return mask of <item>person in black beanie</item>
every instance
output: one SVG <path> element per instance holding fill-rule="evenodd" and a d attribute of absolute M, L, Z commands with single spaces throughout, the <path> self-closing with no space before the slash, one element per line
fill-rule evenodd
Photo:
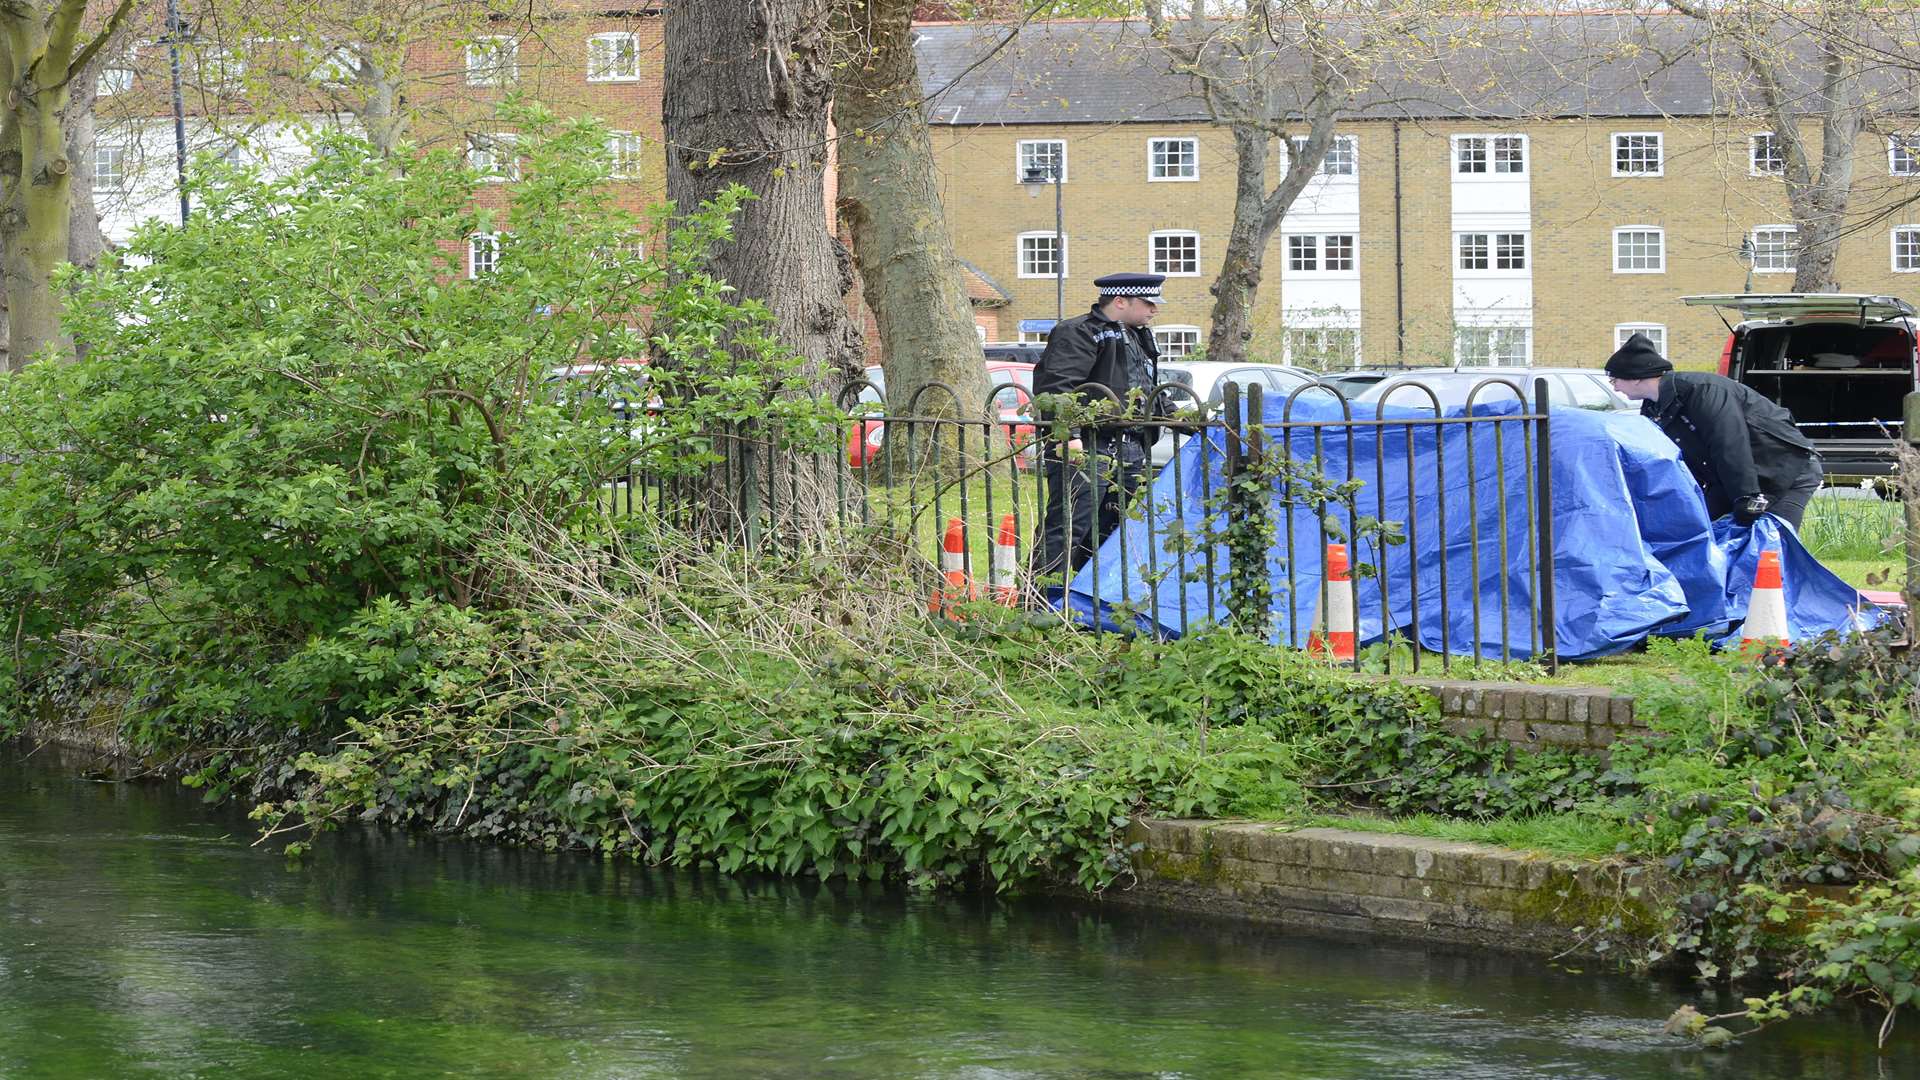
<path fill-rule="evenodd" d="M 1635 333 L 1606 361 L 1605 370 L 1617 392 L 1641 403 L 1641 414 L 1654 421 L 1679 447 L 1684 461 L 1705 492 L 1710 516 L 1717 518 L 1730 512 L 1740 524 L 1749 524 L 1767 512 L 1799 529 L 1806 507 L 1824 479 L 1820 456 L 1796 427 L 1788 411 L 1747 386 L 1717 374 L 1675 371 L 1644 334 Z"/>

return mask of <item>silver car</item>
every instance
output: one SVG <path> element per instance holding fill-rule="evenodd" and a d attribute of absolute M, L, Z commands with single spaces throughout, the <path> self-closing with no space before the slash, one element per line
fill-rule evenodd
<path fill-rule="evenodd" d="M 1173 394 L 1171 404 L 1177 409 L 1192 408 L 1198 402 L 1206 407 L 1210 415 L 1224 401 L 1224 388 L 1229 383 L 1239 385 L 1243 393 L 1247 386 L 1257 382 L 1268 397 L 1284 397 L 1300 387 L 1315 384 L 1320 379 L 1313 371 L 1282 365 L 1255 363 L 1233 363 L 1209 361 L 1162 361 L 1159 365 L 1159 382 L 1185 387 L 1193 396 Z M 1187 437 L 1162 428 L 1160 436 L 1150 449 L 1150 462 L 1156 469 L 1163 466 L 1175 455 Z"/>
<path fill-rule="evenodd" d="M 1322 382 L 1339 390 L 1352 404 L 1374 406 L 1385 400 L 1390 407 L 1425 408 L 1432 403 L 1425 393 L 1408 386 L 1417 383 L 1431 390 L 1442 411 L 1465 406 L 1470 393 L 1476 405 L 1514 400 L 1513 390 L 1503 383 L 1518 384 L 1531 404 L 1536 376 L 1547 379 L 1550 405 L 1569 406 L 1599 411 L 1638 412 L 1638 405 L 1613 391 L 1602 370 L 1581 368 L 1515 367 L 1463 367 L 1414 369 L 1375 369 L 1330 373 L 1320 377 Z"/>

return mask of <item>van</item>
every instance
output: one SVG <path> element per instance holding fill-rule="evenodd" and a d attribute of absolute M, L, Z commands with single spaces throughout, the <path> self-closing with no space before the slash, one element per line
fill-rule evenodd
<path fill-rule="evenodd" d="M 1784 293 L 1706 295 L 1681 297 L 1683 304 L 1716 308 L 1730 331 L 1717 368 L 1721 374 L 1750 387 L 1788 410 L 1802 434 L 1820 451 L 1827 476 L 1860 479 L 1893 473 L 1896 441 L 1901 435 L 1904 396 L 1915 390 L 1920 368 L 1914 307 L 1899 298 L 1873 295 Z M 1738 312 L 1739 323 L 1727 322 L 1727 310 Z"/>

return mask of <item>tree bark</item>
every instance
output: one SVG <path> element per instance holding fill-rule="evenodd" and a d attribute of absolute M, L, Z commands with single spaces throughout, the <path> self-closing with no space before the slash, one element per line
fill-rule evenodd
<path fill-rule="evenodd" d="M 989 386 L 962 274 L 939 194 L 911 34 L 914 0 L 841 0 L 835 32 L 852 56 L 840 79 L 833 116 L 839 137 L 839 212 L 849 228 L 866 300 L 873 311 L 882 342 L 889 404 L 895 413 L 977 419 L 988 413 Z M 954 391 L 950 394 L 921 388 L 937 382 Z M 955 464 L 972 454 L 954 455 Z"/>
<path fill-rule="evenodd" d="M 664 116 L 668 153 L 668 196 L 677 207 L 694 208 L 737 183 L 755 192 L 735 224 L 735 240 L 712 253 L 710 268 L 744 298 L 763 302 L 771 313 L 773 333 L 805 360 L 803 379 L 787 392 L 830 392 L 861 371 L 861 335 L 845 304 L 853 279 L 851 261 L 828 227 L 824 189 L 833 70 L 829 48 L 832 0 L 701 0 L 677 5 L 666 18 Z M 714 505 L 751 530 L 756 517 L 806 535 L 831 519 L 834 504 L 806 481 L 809 473 L 831 478 L 812 457 L 799 462 L 768 447 L 743 478 L 731 467 L 711 485 Z"/>

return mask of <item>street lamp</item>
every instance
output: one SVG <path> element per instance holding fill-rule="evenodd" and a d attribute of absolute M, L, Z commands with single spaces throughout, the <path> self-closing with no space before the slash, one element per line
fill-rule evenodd
<path fill-rule="evenodd" d="M 1751 293 L 1751 277 L 1755 261 L 1755 250 L 1751 235 L 1743 237 L 1737 256 L 1738 260 L 1746 270 L 1745 284 L 1743 288 L 1743 293 Z"/>
<path fill-rule="evenodd" d="M 1053 187 L 1055 200 L 1055 242 L 1056 312 L 1055 327 L 1064 319 L 1064 274 L 1065 258 L 1061 193 L 1062 179 L 1060 154 L 1048 157 L 1046 164 L 1027 166 L 1021 182 L 1031 197 L 1037 198 L 1043 188 L 1049 184 Z"/>
<path fill-rule="evenodd" d="M 176 154 L 176 174 L 179 197 L 181 225 L 185 226 L 190 210 L 190 201 L 186 186 L 187 152 L 185 132 L 179 45 L 186 35 L 177 11 L 177 0 L 167 0 L 165 40 L 167 44 L 170 64 L 172 105 Z"/>

